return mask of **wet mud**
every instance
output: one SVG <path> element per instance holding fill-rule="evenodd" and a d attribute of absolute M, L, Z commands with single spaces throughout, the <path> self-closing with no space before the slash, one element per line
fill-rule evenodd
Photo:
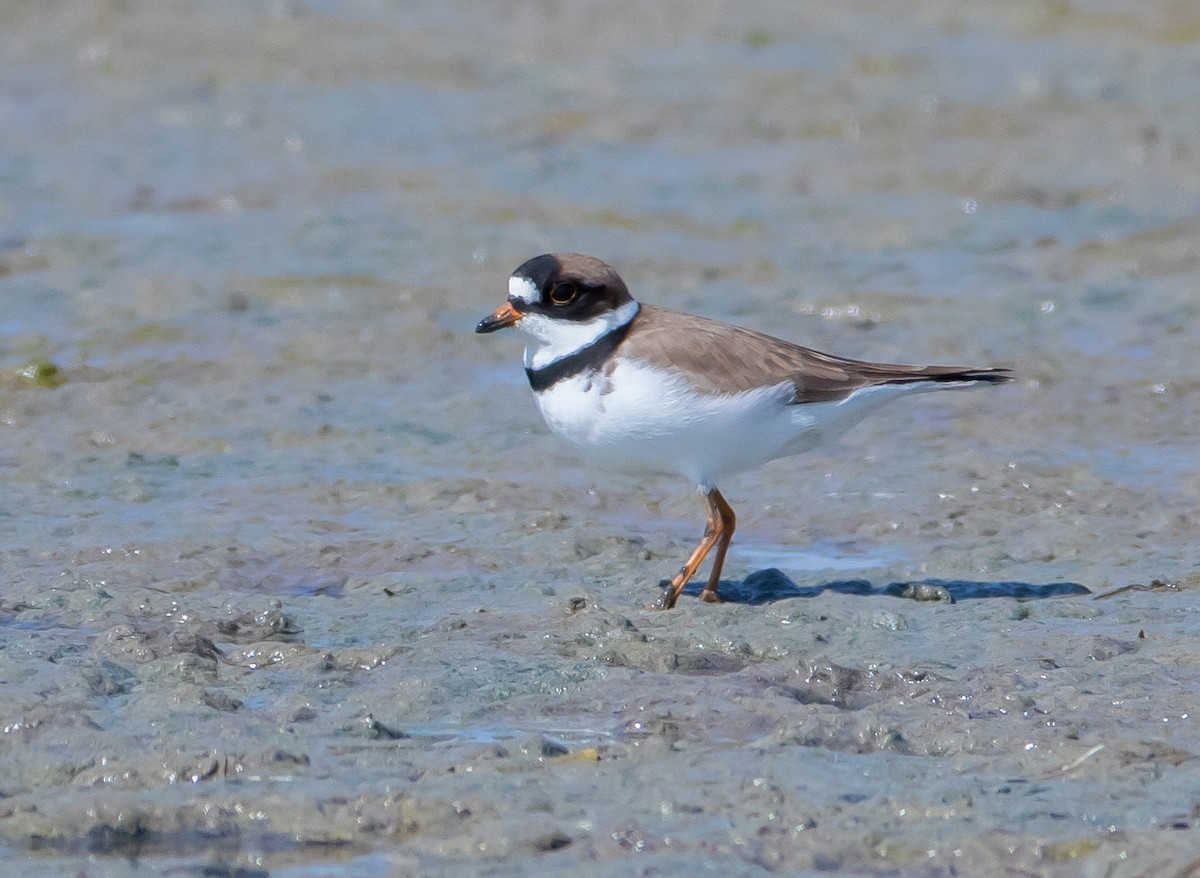
<path fill-rule="evenodd" d="M 918 4 L 901 17 L 872 6 L 641 5 L 63 2 L 7 2 L 0 11 L 0 477 L 0 871 L 13 874 L 270 876 L 775 874 L 1137 876 L 1194 874 L 1200 842 L 1199 638 L 1198 289 L 1200 20 L 1186 4 Z M 470 332 L 505 294 L 507 274 L 529 255 L 577 249 L 611 260 L 642 299 L 745 324 L 849 357 L 1012 366 L 1012 385 L 900 402 L 850 433 L 838 448 L 772 464 L 721 486 L 740 522 L 715 607 L 689 587 L 672 613 L 646 609 L 700 536 L 704 503 L 686 483 L 593 473 L 542 428 L 523 378 L 519 338 Z"/>

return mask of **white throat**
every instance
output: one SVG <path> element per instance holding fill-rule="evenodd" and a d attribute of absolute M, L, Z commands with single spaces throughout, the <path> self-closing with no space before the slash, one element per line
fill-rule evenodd
<path fill-rule="evenodd" d="M 639 304 L 635 301 L 630 301 L 589 321 L 581 322 L 554 319 L 543 314 L 528 312 L 517 322 L 516 327 L 526 333 L 530 339 L 524 354 L 524 366 L 529 369 L 539 369 L 592 344 L 613 330 L 628 324 L 638 314 Z"/>

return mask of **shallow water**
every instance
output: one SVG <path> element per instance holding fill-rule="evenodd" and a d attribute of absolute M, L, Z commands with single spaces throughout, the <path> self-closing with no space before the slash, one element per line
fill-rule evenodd
<path fill-rule="evenodd" d="M 1197 810 L 1197 473 L 1200 159 L 1200 19 L 1187 4 L 926 3 L 915 7 L 686 4 L 579 6 L 343 2 L 170 4 L 11 1 L 0 7 L 0 474 L 0 849 L 12 874 L 334 875 L 760 873 L 1187 875 L 1200 844 Z M 643 299 L 747 324 L 850 357 L 1014 365 L 1012 386 L 898 403 L 849 435 L 838 450 L 774 463 L 722 486 L 740 517 L 718 607 L 685 598 L 672 614 L 645 610 L 698 537 L 704 509 L 689 485 L 591 473 L 540 426 L 521 371 L 518 338 L 470 333 L 504 294 L 507 274 L 531 254 L 572 248 L 610 259 Z"/>

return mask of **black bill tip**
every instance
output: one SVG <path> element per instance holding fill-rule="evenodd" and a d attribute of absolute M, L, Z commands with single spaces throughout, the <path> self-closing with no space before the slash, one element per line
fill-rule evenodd
<path fill-rule="evenodd" d="M 514 325 L 523 316 L 513 306 L 511 302 L 506 302 L 490 315 L 479 322 L 475 329 L 475 333 L 488 333 Z"/>

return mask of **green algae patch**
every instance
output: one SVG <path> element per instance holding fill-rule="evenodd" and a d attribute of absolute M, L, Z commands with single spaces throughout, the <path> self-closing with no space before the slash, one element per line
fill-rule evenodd
<path fill-rule="evenodd" d="M 61 369 L 50 360 L 41 358 L 32 358 L 23 365 L 17 368 L 14 373 L 19 382 L 52 389 L 62 386 L 67 380 Z"/>
<path fill-rule="evenodd" d="M 1062 841 L 1046 845 L 1042 850 L 1042 857 L 1051 862 L 1064 862 L 1078 860 L 1088 856 L 1100 848 L 1100 840 L 1091 838 L 1082 838 L 1082 839 Z"/>

